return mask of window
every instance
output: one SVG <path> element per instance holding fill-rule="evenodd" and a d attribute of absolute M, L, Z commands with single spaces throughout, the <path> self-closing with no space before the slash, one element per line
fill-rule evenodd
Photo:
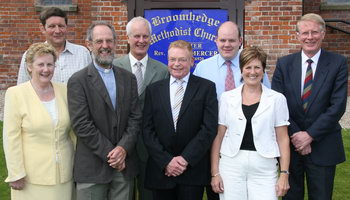
<path fill-rule="evenodd" d="M 70 12 L 75 12 L 78 10 L 77 7 L 77 0 L 35 0 L 35 5 L 36 11 L 41 12 L 43 9 L 54 6 L 59 8 L 63 10 L 63 11 Z"/>
<path fill-rule="evenodd" d="M 325 0 L 329 3 L 344 3 L 349 2 L 349 0 Z"/>
<path fill-rule="evenodd" d="M 41 0 L 41 5 L 68 5 L 72 4 L 72 0 Z"/>

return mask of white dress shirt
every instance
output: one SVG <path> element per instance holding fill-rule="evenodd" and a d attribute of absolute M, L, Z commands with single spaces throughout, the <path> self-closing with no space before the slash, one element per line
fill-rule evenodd
<path fill-rule="evenodd" d="M 302 68 L 301 87 L 301 96 L 303 95 L 304 83 L 306 73 L 308 64 L 307 61 L 309 59 L 310 59 L 314 62 L 311 65 L 312 70 L 313 74 L 313 78 L 315 77 L 316 69 L 318 61 L 320 56 L 321 50 L 320 50 L 311 58 L 307 57 L 303 51 L 301 52 L 302 60 L 301 58 L 302 62 L 301 64 Z"/>
<path fill-rule="evenodd" d="M 170 95 L 171 107 L 173 107 L 175 95 L 176 91 L 178 87 L 178 83 L 176 81 L 177 79 L 172 76 L 170 76 Z M 182 84 L 184 90 L 186 93 L 186 90 L 190 74 L 189 72 L 184 78 L 181 79 L 184 81 Z"/>
<path fill-rule="evenodd" d="M 131 69 L 133 74 L 135 74 L 137 70 L 137 66 L 136 63 L 139 62 L 142 64 L 141 68 L 142 72 L 143 80 L 145 75 L 148 59 L 148 55 L 147 55 L 143 58 L 141 60 L 137 60 L 131 53 L 129 53 L 129 57 Z"/>

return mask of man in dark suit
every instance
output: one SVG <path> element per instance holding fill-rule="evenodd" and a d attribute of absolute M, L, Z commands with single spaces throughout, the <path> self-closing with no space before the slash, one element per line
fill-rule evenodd
<path fill-rule="evenodd" d="M 290 185 L 290 189 L 287 194 L 283 199 L 292 200 L 300 200 L 304 199 L 304 183 L 305 175 L 308 191 L 309 200 L 331 200 L 336 164 L 344 162 L 345 158 L 344 149 L 342 141 L 341 128 L 338 122 L 345 111 L 347 96 L 347 88 L 348 72 L 347 61 L 345 57 L 321 49 L 321 45 L 325 35 L 325 22 L 319 15 L 311 13 L 303 16 L 297 23 L 297 38 L 301 44 L 301 52 L 295 53 L 278 59 L 276 69 L 273 77 L 272 84 L 273 89 L 282 93 L 286 96 L 290 115 L 290 120 L 289 133 L 292 143 L 291 148 L 291 160 L 289 181 Z"/>
<path fill-rule="evenodd" d="M 214 82 L 190 74 L 190 69 L 194 62 L 194 60 L 191 46 L 187 41 L 179 40 L 170 44 L 168 52 L 168 69 L 171 75 L 169 79 L 162 80 L 150 85 L 146 90 L 145 106 L 143 114 L 143 133 L 144 141 L 149 153 L 146 170 L 145 186 L 153 191 L 154 200 L 201 200 L 203 195 L 204 186 L 209 184 L 210 180 L 210 158 L 209 151 L 217 130 L 217 122 L 218 108 Z"/>
<path fill-rule="evenodd" d="M 168 72 L 166 67 L 164 64 L 149 57 L 147 53 L 151 40 L 151 26 L 149 22 L 144 18 L 139 16 L 140 17 L 135 17 L 129 21 L 126 27 L 126 31 L 128 36 L 128 41 L 130 48 L 130 52 L 129 54 L 116 59 L 113 62 L 114 65 L 122 68 L 127 70 L 131 72 L 136 76 L 138 84 L 139 96 L 139 103 L 142 110 L 144 105 L 145 92 L 145 88 L 150 84 L 159 80 L 164 79 L 168 77 Z M 139 165 L 140 171 L 137 182 L 138 194 L 140 200 L 152 200 L 152 192 L 144 188 L 144 182 L 146 163 L 148 156 L 147 151 L 143 142 L 141 133 L 139 135 L 136 147 L 138 155 L 140 159 Z"/>
<path fill-rule="evenodd" d="M 92 199 L 97 200 L 114 199 L 125 200 L 132 199 L 134 183 L 134 179 L 138 171 L 137 157 L 135 147 L 138 134 L 140 130 L 141 118 L 141 112 L 138 104 L 137 91 L 137 85 L 135 77 L 132 73 L 112 65 L 115 51 L 116 41 L 116 34 L 113 26 L 99 21 L 91 25 L 87 32 L 87 45 L 92 53 L 93 61 L 90 65 L 74 74 L 68 81 L 68 105 L 73 128 L 77 137 L 77 143 L 74 167 L 74 179 L 77 183 L 77 199 L 80 200 Z"/>

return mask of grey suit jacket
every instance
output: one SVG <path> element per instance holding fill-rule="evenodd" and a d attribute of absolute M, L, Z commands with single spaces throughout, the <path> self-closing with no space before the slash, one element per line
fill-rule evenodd
<path fill-rule="evenodd" d="M 141 110 L 143 110 L 145 95 L 145 90 L 148 85 L 162 79 L 168 78 L 168 73 L 167 66 L 160 62 L 149 57 L 148 60 L 144 77 L 144 82 L 143 86 L 141 90 L 141 94 L 139 96 L 139 101 L 141 108 Z M 116 66 L 127 70 L 131 72 L 132 72 L 131 66 L 130 63 L 129 55 L 125 55 L 121 57 L 114 60 L 113 63 Z"/>
<path fill-rule="evenodd" d="M 148 85 L 155 82 L 163 79 L 168 78 L 168 73 L 167 66 L 160 62 L 153 59 L 149 57 L 148 60 L 144 77 L 144 83 L 139 96 L 139 102 L 141 109 L 142 110 L 143 110 L 145 97 L 145 90 Z M 136 146 L 138 155 L 141 160 L 141 161 L 146 162 L 148 157 L 147 149 L 146 149 L 142 138 L 140 133 L 139 135 Z M 130 63 L 129 55 L 126 55 L 114 60 L 113 63 L 116 66 L 127 70 L 131 72 L 132 72 L 131 66 Z"/>
<path fill-rule="evenodd" d="M 68 81 L 68 103 L 70 116 L 73 128 L 77 137 L 77 144 L 74 165 L 74 181 L 81 183 L 107 183 L 111 181 L 114 169 L 110 167 L 107 161 L 107 155 L 111 150 L 117 146 L 121 146 L 127 151 L 126 164 L 126 169 L 122 170 L 124 177 L 130 179 L 135 177 L 138 172 L 137 157 L 135 149 L 136 140 L 140 131 L 141 119 L 141 111 L 139 107 L 137 95 L 137 85 L 135 76 L 127 71 L 113 66 L 117 87 L 117 101 L 116 109 L 114 109 L 107 90 L 102 79 L 94 65 L 90 64 L 89 66 L 75 73 Z"/>

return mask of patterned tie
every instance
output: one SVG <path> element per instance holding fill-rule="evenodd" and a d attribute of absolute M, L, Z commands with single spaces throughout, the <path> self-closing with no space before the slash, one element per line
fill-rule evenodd
<path fill-rule="evenodd" d="M 143 75 L 141 67 L 142 67 L 142 63 L 140 62 L 138 62 L 136 63 L 137 69 L 135 73 L 135 74 L 137 81 L 138 93 L 140 96 L 142 86 L 143 84 Z"/>
<path fill-rule="evenodd" d="M 228 60 L 226 61 L 225 62 L 225 63 L 227 67 L 227 73 L 225 81 L 225 91 L 231 90 L 235 88 L 235 83 L 233 75 L 233 72 L 231 68 L 231 62 L 232 61 Z"/>
<path fill-rule="evenodd" d="M 304 111 L 306 111 L 308 104 L 309 98 L 311 94 L 312 85 L 313 79 L 313 74 L 311 66 L 311 64 L 314 62 L 310 59 L 308 59 L 307 62 L 308 64 L 306 74 L 305 76 L 304 85 L 302 97 L 303 107 Z"/>
<path fill-rule="evenodd" d="M 180 79 L 177 79 L 176 81 L 178 85 L 178 87 L 175 93 L 174 100 L 173 109 L 172 107 L 173 118 L 175 130 L 176 130 L 177 122 L 181 106 L 184 94 L 184 89 L 182 85 L 184 81 Z"/>

